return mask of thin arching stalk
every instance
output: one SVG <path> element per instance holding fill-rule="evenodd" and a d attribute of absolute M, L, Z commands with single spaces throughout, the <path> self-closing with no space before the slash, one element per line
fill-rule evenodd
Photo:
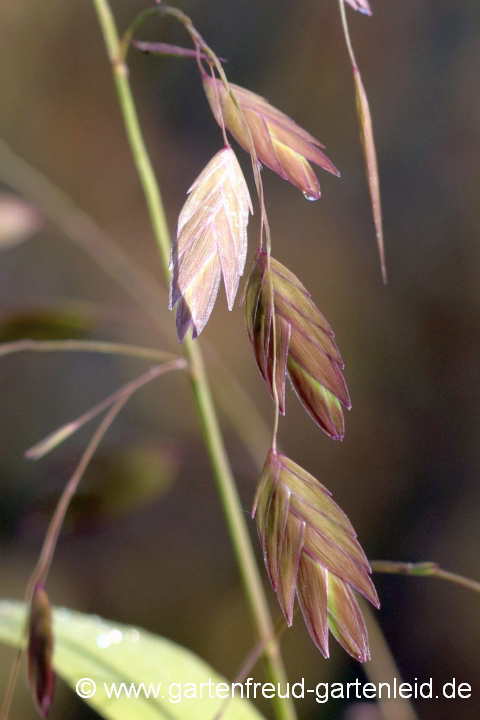
<path fill-rule="evenodd" d="M 89 463 L 104 435 L 120 411 L 133 394 L 141 387 L 163 374 L 177 368 L 184 367 L 182 360 L 175 360 L 169 363 L 151 368 L 148 372 L 128 384 L 123 389 L 99 426 L 81 459 L 75 471 L 63 492 L 49 527 L 36 568 L 29 583 L 29 588 L 27 592 L 27 605 L 30 601 L 34 586 L 38 581 L 45 582 L 59 535 L 68 506 Z"/>
<path fill-rule="evenodd" d="M 122 392 L 104 417 L 86 448 L 73 474 L 64 489 L 51 519 L 37 564 L 28 582 L 25 598 L 26 608 L 30 607 L 37 582 L 44 584 L 51 564 L 63 522 L 71 500 L 75 493 L 87 467 L 104 436 L 123 407 L 137 390 L 168 371 L 184 367 L 184 361 L 178 359 L 168 363 L 152 368 L 148 372 L 134 380 L 122 389 Z M 0 720 L 7 720 L 19 670 L 24 647 L 17 651 L 10 674 L 5 696 L 0 713 Z"/>
<path fill-rule="evenodd" d="M 187 368 L 187 364 L 185 358 L 177 358 L 161 366 L 152 368 L 147 374 L 132 382 L 131 381 L 117 390 L 99 403 L 77 418 L 65 424 L 51 433 L 26 451 L 24 455 L 28 459 L 33 460 L 37 460 L 43 457 L 62 443 L 90 421 L 113 406 L 117 401 L 122 399 L 126 393 L 131 394 L 131 387 L 137 388 L 142 386 L 146 380 L 148 383 L 151 379 L 171 370 L 182 370 Z"/>
<path fill-rule="evenodd" d="M 257 636 L 266 643 L 264 652 L 267 675 L 272 682 L 285 686 L 286 676 L 262 583 L 237 490 L 224 445 L 198 341 L 194 342 L 187 337 L 184 344 L 185 354 L 190 364 L 192 388 L 203 433 L 241 575 Z M 142 135 L 125 67 L 118 59 L 120 50 L 118 32 L 107 0 L 93 0 L 113 70 L 115 84 L 128 138 L 145 195 L 165 274 L 169 280 L 168 268 L 171 242 L 160 192 Z M 292 700 L 275 698 L 274 703 L 276 715 L 279 720 L 294 720 L 295 712 Z"/>
<path fill-rule="evenodd" d="M 434 577 L 462 586 L 475 592 L 480 593 L 480 582 L 443 569 L 433 562 L 409 563 L 390 561 L 380 561 L 371 561 L 372 570 L 379 573 L 409 575 L 419 577 Z"/>
<path fill-rule="evenodd" d="M 74 203 L 69 196 L 36 168 L 15 153 L 4 141 L 0 138 L 0 178 L 33 204 L 70 240 L 88 254 L 91 259 L 112 279 L 119 284 L 151 319 L 162 335 L 171 344 L 177 339 L 174 328 L 165 312 L 169 300 L 164 288 L 149 271 L 144 268 L 88 215 Z M 213 389 L 216 401 L 245 445 L 246 449 L 257 463 L 263 464 L 266 446 L 270 443 L 271 431 L 265 424 L 254 402 L 213 346 L 202 338 L 204 352 L 215 372 Z M 242 418 L 250 418 L 252 422 L 244 422 Z"/>
<path fill-rule="evenodd" d="M 0 357 L 23 352 L 36 353 L 61 352 L 77 352 L 94 353 L 123 356 L 159 362 L 176 359 L 178 357 L 172 353 L 155 349 L 120 343 L 90 340 L 38 340 L 26 339 L 5 343 L 0 343 Z"/>

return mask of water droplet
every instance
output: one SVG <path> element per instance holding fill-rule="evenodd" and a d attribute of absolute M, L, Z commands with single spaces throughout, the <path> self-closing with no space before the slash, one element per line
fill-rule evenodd
<path fill-rule="evenodd" d="M 133 643 L 138 641 L 140 636 L 138 631 L 134 629 L 130 629 L 127 633 L 126 637 L 128 641 Z"/>
<path fill-rule="evenodd" d="M 303 192 L 304 197 L 309 201 L 315 201 L 319 199 L 317 196 L 310 195 L 306 192 Z"/>
<path fill-rule="evenodd" d="M 120 630 L 116 629 L 112 629 L 108 634 L 109 639 L 112 644 L 117 644 L 121 642 L 123 638 L 123 634 Z"/>
<path fill-rule="evenodd" d="M 100 635 L 99 635 L 96 642 L 98 646 L 99 647 L 103 649 L 107 648 L 111 645 L 111 641 L 108 635 L 106 634 L 102 634 Z"/>

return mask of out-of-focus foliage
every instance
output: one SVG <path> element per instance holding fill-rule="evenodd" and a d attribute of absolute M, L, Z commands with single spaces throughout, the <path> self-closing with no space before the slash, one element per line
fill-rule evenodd
<path fill-rule="evenodd" d="M 26 202 L 15 196 L 7 193 L 0 193 L 0 249 L 8 248 L 22 242 L 39 230 L 42 225 L 42 219 L 40 213 Z"/>
<path fill-rule="evenodd" d="M 85 694 L 85 699 L 101 716 L 110 720 L 137 720 L 140 716 L 146 720 L 211 720 L 222 707 L 222 697 L 215 697 L 215 686 L 225 681 L 215 670 L 191 652 L 168 640 L 136 627 L 110 623 L 102 619 L 62 608 L 53 612 L 55 643 L 53 663 L 58 673 L 74 691 Z M 17 647 L 23 645 L 22 630 L 26 618 L 23 604 L 0 600 L 0 641 Z M 261 715 L 248 700 L 237 697 L 230 701 L 223 716 L 227 720 L 261 720 Z M 129 688 L 133 682 L 138 689 L 143 682 L 143 688 L 152 690 L 149 698 L 140 692 L 138 697 L 130 697 L 124 692 L 119 698 L 114 695 L 109 698 L 105 686 L 111 693 L 114 682 L 118 691 L 122 682 Z M 200 700 L 201 683 L 206 683 Z M 209 682 L 213 692 L 207 690 Z M 84 678 L 84 684 L 76 685 Z"/>

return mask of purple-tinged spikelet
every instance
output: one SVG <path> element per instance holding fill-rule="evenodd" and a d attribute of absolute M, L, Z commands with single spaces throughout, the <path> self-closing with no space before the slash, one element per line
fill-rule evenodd
<path fill-rule="evenodd" d="M 178 221 L 176 237 L 173 243 L 170 267 L 173 272 L 170 286 L 169 305 L 171 310 L 178 302 L 176 319 L 177 333 L 182 343 L 189 326 L 192 326 L 192 337 L 196 338 L 204 328 L 211 314 L 217 295 L 221 277 L 223 277 L 229 310 L 232 309 L 240 278 L 243 274 L 247 252 L 247 227 L 249 212 L 253 212 L 247 185 L 233 150 L 227 147 L 218 152 L 207 165 L 188 192 L 189 196 L 182 209 Z"/>
<path fill-rule="evenodd" d="M 52 615 L 49 600 L 42 583 L 37 583 L 34 592 L 31 604 L 28 628 L 28 673 L 29 685 L 38 710 L 42 717 L 47 718 L 52 703 L 55 684 L 55 675 L 52 665 L 52 660 L 54 641 L 52 626 Z"/>
<path fill-rule="evenodd" d="M 275 382 L 281 413 L 285 414 L 285 379 L 287 372 L 293 386 L 304 406 L 316 423 L 333 439 L 344 439 L 344 422 L 342 405 L 350 410 L 351 405 L 345 381 L 342 373 L 343 363 L 334 340 L 334 335 L 328 323 L 313 302 L 308 292 L 295 275 L 275 259 L 270 258 L 270 270 L 266 253 L 258 250 L 249 276 L 244 300 L 246 325 L 258 366 L 273 396 L 273 382 Z M 272 318 L 275 317 L 276 364 L 275 377 L 273 372 L 274 338 Z"/>
<path fill-rule="evenodd" d="M 338 170 L 322 151 L 323 145 L 286 115 L 272 106 L 262 97 L 241 87 L 230 84 L 232 90 L 248 125 L 259 161 L 300 189 L 308 199 L 315 200 L 321 196 L 320 185 L 310 165 L 311 162 L 338 176 Z M 205 74 L 203 80 L 205 91 L 213 113 L 220 126 L 224 125 L 243 148 L 248 152 L 250 148 L 248 133 L 233 100 L 226 90 L 222 82 Z"/>
<path fill-rule="evenodd" d="M 348 518 L 331 498 L 330 492 L 305 470 L 285 456 L 271 449 L 268 455 L 258 484 L 252 511 L 256 521 L 267 570 L 288 625 L 292 624 L 294 600 L 296 594 L 306 624 L 312 639 L 325 657 L 329 656 L 328 629 L 348 653 L 361 662 L 369 659 L 368 637 L 364 621 L 353 591 L 360 593 L 375 606 L 379 607 L 378 597 L 370 577 L 371 569 Z"/>

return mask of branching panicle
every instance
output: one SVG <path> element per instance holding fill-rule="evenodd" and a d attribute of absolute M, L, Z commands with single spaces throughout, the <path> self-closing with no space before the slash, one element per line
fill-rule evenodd
<path fill-rule="evenodd" d="M 191 326 L 194 340 L 207 324 L 223 277 L 228 306 L 231 311 L 246 262 L 248 214 L 253 211 L 249 192 L 238 161 L 227 140 L 227 130 L 250 155 L 260 207 L 260 247 L 255 256 L 244 297 L 247 329 L 259 368 L 276 405 L 273 441 L 257 487 L 252 514 L 256 519 L 266 567 L 288 625 L 292 625 L 294 601 L 297 596 L 310 635 L 325 657 L 329 657 L 329 630 L 348 653 L 360 661 L 369 659 L 368 635 L 355 591 L 379 607 L 377 593 L 370 578 L 371 568 L 348 519 L 317 480 L 275 448 L 279 413 L 285 414 L 285 379 L 287 374 L 302 403 L 317 424 L 333 439 L 344 439 L 343 407 L 352 407 L 342 372 L 343 364 L 330 327 L 297 277 L 271 256 L 271 241 L 260 172 L 262 163 L 300 189 L 310 201 L 320 198 L 320 186 L 310 162 L 335 175 L 340 174 L 325 154 L 320 142 L 257 94 L 228 82 L 220 61 L 182 11 L 164 5 L 142 11 L 120 41 L 108 0 L 94 0 L 112 65 L 127 132 L 145 193 L 167 277 L 171 271 L 169 309 L 176 307 L 177 334 L 189 357 L 193 389 L 213 466 L 255 622 L 265 650 L 269 677 L 280 685 L 285 676 L 276 641 L 211 399 L 200 350 L 186 335 Z M 188 192 L 189 197 L 181 210 L 168 264 L 170 241 L 161 196 L 139 127 L 125 63 L 131 41 L 140 51 L 196 59 L 211 109 L 223 132 L 224 146 L 207 165 Z M 52 701 L 55 679 L 52 667 L 53 637 L 50 605 L 44 587 L 66 511 L 89 461 L 109 426 L 134 391 L 169 369 L 186 368 L 186 361 L 173 359 L 141 376 L 32 448 L 28 457 L 39 458 L 101 412 L 108 410 L 63 492 L 50 525 L 36 569 L 28 585 L 27 600 L 30 610 L 28 629 L 28 671 L 30 685 L 40 712 L 46 718 Z M 344 3 L 360 12 L 371 15 L 369 0 L 339 0 L 345 34 L 354 72 L 358 108 L 382 268 L 385 273 L 378 174 L 370 111 L 349 38 Z M 177 18 L 189 32 L 195 50 L 164 43 L 133 41 L 134 32 L 147 18 L 159 12 Z M 94 341 L 83 349 L 158 357 L 159 352 Z M 37 229 L 37 213 L 26 228 L 3 228 L 3 244 L 13 244 Z M 294 720 L 296 714 L 290 702 L 276 703 L 278 718 Z M 1 720 L 6 719 L 20 660 L 14 666 Z M 22 350 L 45 351 L 45 343 L 34 345 L 27 341 Z M 21 350 L 16 344 L 4 345 L 3 354 Z M 106 263 L 110 273 L 122 277 L 117 268 Z M 212 75 L 205 73 L 205 61 Z M 28 220 L 24 207 L 23 222 Z"/>

